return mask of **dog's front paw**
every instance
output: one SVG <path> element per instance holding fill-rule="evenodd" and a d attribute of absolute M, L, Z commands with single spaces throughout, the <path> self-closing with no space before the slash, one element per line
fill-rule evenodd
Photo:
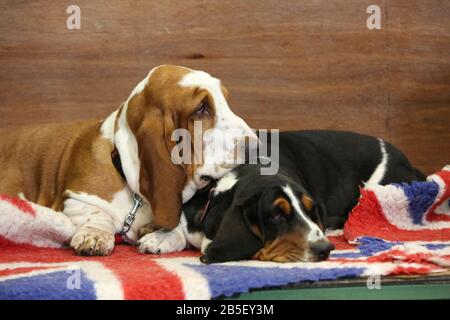
<path fill-rule="evenodd" d="M 114 236 L 112 233 L 93 228 L 86 227 L 80 229 L 72 238 L 70 245 L 70 247 L 74 249 L 77 254 L 85 256 L 101 256 L 110 255 L 114 247 Z"/>
<path fill-rule="evenodd" d="M 142 238 L 144 235 L 155 232 L 156 231 L 161 228 L 159 228 L 157 227 L 151 223 L 149 223 L 139 228 L 138 232 L 139 238 Z"/>
<path fill-rule="evenodd" d="M 137 243 L 139 252 L 144 253 L 160 254 L 165 253 L 179 252 L 185 249 L 187 244 L 186 240 L 182 232 L 177 228 L 170 231 L 158 230 L 147 234 L 142 237 Z"/>

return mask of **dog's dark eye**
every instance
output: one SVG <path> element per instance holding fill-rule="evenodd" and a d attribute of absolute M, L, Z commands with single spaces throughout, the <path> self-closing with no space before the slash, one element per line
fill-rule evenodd
<path fill-rule="evenodd" d="M 199 117 L 206 117 L 210 115 L 209 105 L 205 98 L 197 107 L 196 112 L 195 110 L 195 115 Z"/>
<path fill-rule="evenodd" d="M 277 207 L 276 206 L 272 212 L 272 214 L 271 219 L 275 222 L 277 222 L 281 220 L 284 216 L 283 211 L 279 208 Z"/>

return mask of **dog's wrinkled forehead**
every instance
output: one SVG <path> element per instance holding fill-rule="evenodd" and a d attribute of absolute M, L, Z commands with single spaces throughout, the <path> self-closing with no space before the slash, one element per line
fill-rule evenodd
<path fill-rule="evenodd" d="M 150 72 L 149 75 L 149 82 L 153 88 L 153 86 L 161 88 L 164 87 L 171 87 L 176 86 L 179 82 L 184 76 L 193 71 L 190 69 L 185 67 L 179 66 L 167 65 L 164 65 L 153 68 Z"/>
<path fill-rule="evenodd" d="M 179 83 L 184 76 L 193 71 L 189 68 L 178 66 L 164 65 L 153 68 L 148 75 L 143 81 L 142 89 L 145 91 L 147 97 L 151 97 L 153 105 L 166 105 L 163 107 L 174 109 L 179 109 L 185 107 L 182 102 L 187 102 L 193 98 L 194 92 L 180 86 Z"/>
<path fill-rule="evenodd" d="M 231 126 L 237 117 L 233 113 L 230 109 L 227 100 L 228 93 L 225 87 L 222 85 L 220 80 L 211 76 L 207 72 L 191 70 L 189 73 L 185 74 L 178 84 L 183 88 L 193 88 L 205 90 L 208 92 L 213 102 L 215 108 L 216 118 L 215 124 L 219 125 L 223 123 L 227 123 Z"/>
<path fill-rule="evenodd" d="M 186 74 L 183 77 L 178 83 L 181 87 L 198 87 L 206 89 L 212 92 L 217 91 L 215 90 L 220 90 L 220 80 L 211 76 L 207 73 L 203 71 L 192 70 L 188 69 L 191 71 Z"/>
<path fill-rule="evenodd" d="M 151 95 L 154 100 L 158 100 L 166 102 L 169 101 L 174 104 L 172 107 L 183 107 L 179 102 L 188 100 L 194 96 L 202 89 L 208 91 L 213 98 L 215 103 L 223 103 L 222 99 L 225 100 L 224 95 L 225 88 L 221 86 L 221 81 L 205 72 L 195 70 L 180 66 L 166 65 L 162 65 L 151 70 L 145 82 L 141 86 L 145 91 Z"/>

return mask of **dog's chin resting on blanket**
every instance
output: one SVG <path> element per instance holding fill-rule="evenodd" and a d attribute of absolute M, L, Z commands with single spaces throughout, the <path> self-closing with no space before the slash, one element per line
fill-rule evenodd
<path fill-rule="evenodd" d="M 326 259 L 334 248 L 324 235 L 324 229 L 342 228 L 352 208 L 356 205 L 362 185 L 384 184 L 417 181 L 424 180 L 425 176 L 411 165 L 405 156 L 392 145 L 380 139 L 349 132 L 325 131 L 280 132 L 278 146 L 273 142 L 269 151 L 279 146 L 279 172 L 274 175 L 261 175 L 261 164 L 247 164 L 239 166 L 226 175 L 209 189 L 200 190 L 184 207 L 185 230 L 181 233 L 203 252 L 202 261 L 206 263 L 220 262 L 253 258 L 258 260 L 282 262 L 303 261 L 320 261 Z M 196 236 L 199 232 L 204 235 L 200 242 Z"/>

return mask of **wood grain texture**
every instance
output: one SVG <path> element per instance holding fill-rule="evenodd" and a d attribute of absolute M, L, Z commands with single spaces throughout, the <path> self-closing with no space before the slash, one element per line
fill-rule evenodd
<path fill-rule="evenodd" d="M 119 106 L 133 88 L 153 66 L 161 64 L 178 64 L 206 71 L 222 79 L 230 91 L 233 110 L 255 128 L 278 128 L 282 130 L 320 128 L 351 130 L 383 137 L 399 146 L 418 167 L 429 173 L 450 162 L 450 18 L 450 2 L 443 0 L 422 0 L 370 1 L 382 8 L 382 29 L 371 31 L 366 28 L 367 4 L 359 0 L 277 1 L 271 0 L 191 1 L 122 1 L 116 0 L 76 1 L 81 8 L 82 22 L 81 30 L 70 31 L 66 29 L 66 8 L 73 2 L 60 0 L 38 1 L 3 0 L 0 5 L 0 127 L 103 117 Z"/>

